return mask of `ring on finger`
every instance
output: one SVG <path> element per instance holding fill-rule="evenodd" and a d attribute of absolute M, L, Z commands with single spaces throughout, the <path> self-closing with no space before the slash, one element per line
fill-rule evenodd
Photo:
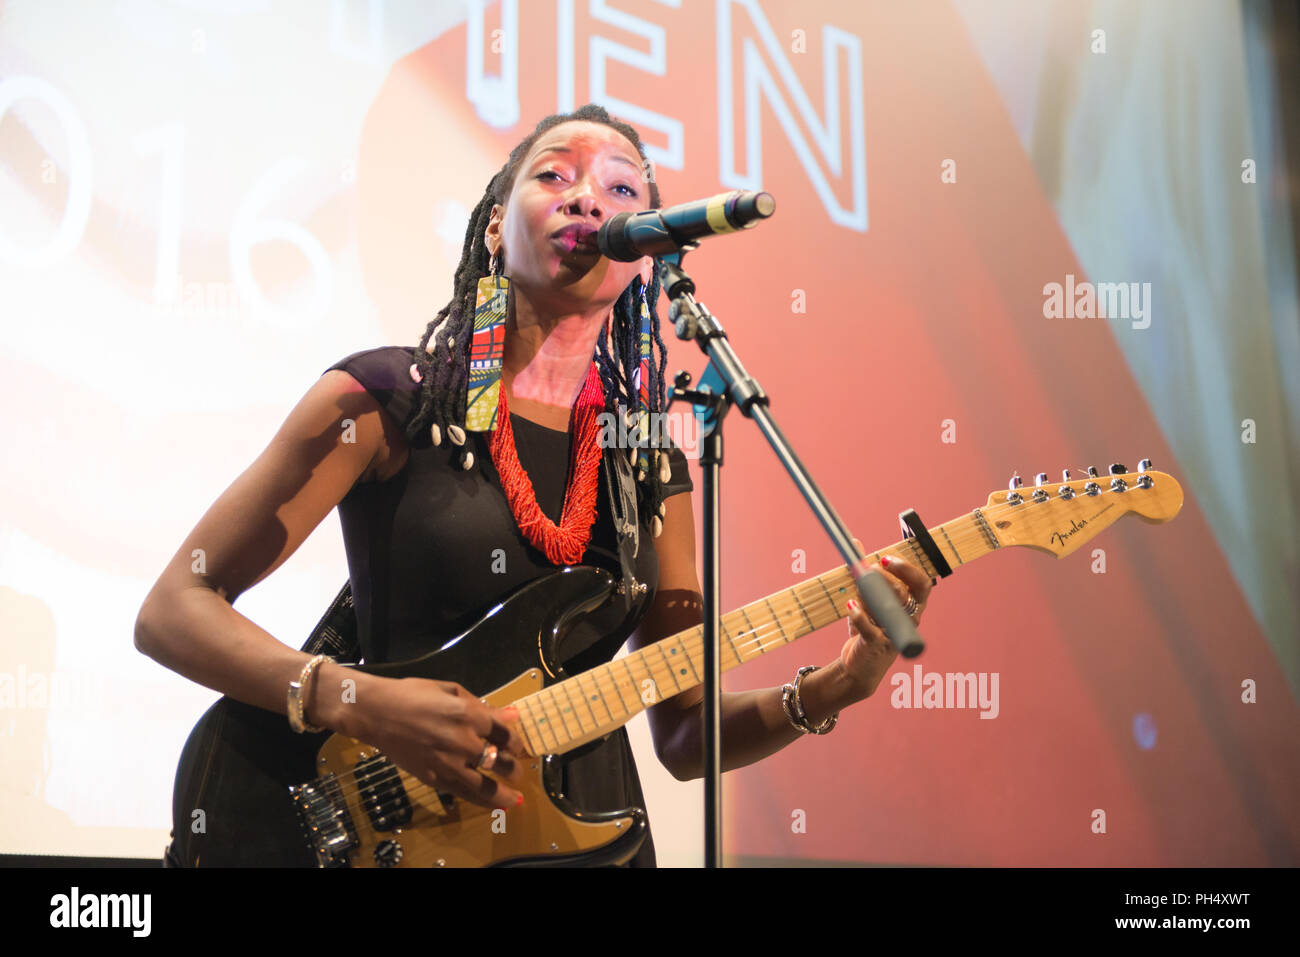
<path fill-rule="evenodd" d="M 904 607 L 904 610 L 910 617 L 915 618 L 917 610 L 919 606 L 914 596 L 909 595 L 908 601 Z"/>
<path fill-rule="evenodd" d="M 484 748 L 474 765 L 475 770 L 489 770 L 495 765 L 498 755 L 498 748 L 490 743 L 485 743 Z"/>

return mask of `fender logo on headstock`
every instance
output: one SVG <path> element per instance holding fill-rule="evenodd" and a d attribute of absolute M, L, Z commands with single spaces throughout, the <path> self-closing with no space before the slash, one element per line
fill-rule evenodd
<path fill-rule="evenodd" d="M 1048 543 L 1054 543 L 1058 542 L 1063 548 L 1068 538 L 1083 530 L 1088 525 L 1090 521 L 1095 521 L 1103 515 L 1113 507 L 1113 502 L 1104 507 L 1091 519 L 1084 519 L 1078 522 L 1072 520 L 1071 529 L 1065 532 L 1054 532 Z"/>
<path fill-rule="evenodd" d="M 1053 533 L 1048 542 L 1059 543 L 1063 548 L 1067 539 L 1081 531 L 1089 524 L 1089 520 L 1085 519 L 1080 522 L 1072 521 L 1070 529 L 1064 532 L 1057 531 Z"/>

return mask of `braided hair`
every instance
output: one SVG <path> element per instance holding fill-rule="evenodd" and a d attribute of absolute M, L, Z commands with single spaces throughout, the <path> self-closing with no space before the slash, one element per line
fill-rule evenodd
<path fill-rule="evenodd" d="M 478 281 L 489 274 L 490 259 L 484 238 L 494 204 L 506 203 L 519 167 L 539 136 L 560 123 L 583 120 L 609 126 L 630 141 L 646 163 L 645 151 L 636 131 L 629 125 L 611 117 L 604 108 L 589 103 L 568 114 L 554 114 L 540 121 L 532 133 L 514 147 L 504 167 L 493 177 L 469 219 L 460 261 L 455 274 L 452 300 L 427 324 L 414 357 L 421 383 L 419 405 L 405 427 L 408 442 L 428 429 L 436 445 L 444 435 L 463 440 L 469 365 Z M 643 288 L 638 275 L 616 300 L 607 334 L 599 335 L 595 359 L 605 389 L 605 411 L 617 415 L 619 404 L 635 409 L 636 395 L 630 384 L 639 365 L 640 302 L 643 292 L 651 315 L 651 357 L 648 382 L 649 412 L 661 413 L 666 405 L 665 369 L 667 358 L 656 307 L 660 289 L 657 265 L 650 283 Z M 636 476 L 638 515 L 663 518 L 663 480 L 651 452 L 651 468 Z M 662 206 L 658 188 L 652 176 L 648 180 L 651 209 Z"/>

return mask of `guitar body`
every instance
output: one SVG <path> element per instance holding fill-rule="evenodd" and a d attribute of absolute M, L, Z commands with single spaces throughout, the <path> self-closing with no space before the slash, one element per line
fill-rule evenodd
<path fill-rule="evenodd" d="M 223 697 L 206 712 L 188 738 L 178 765 L 173 798 L 173 843 L 168 855 L 182 866 L 398 866 L 468 866 L 607 865 L 624 863 L 638 851 L 649 829 L 641 808 L 594 814 L 572 805 L 560 791 L 563 761 L 581 752 L 530 758 L 525 762 L 524 806 L 500 812 L 436 791 L 392 765 L 367 744 L 330 732 L 295 735 L 284 716 Z M 500 708 L 565 677 L 553 654 L 574 621 L 612 599 L 615 580 L 606 570 L 572 565 L 525 584 L 466 630 L 427 655 L 404 663 L 352 666 L 383 677 L 415 677 L 454 681 Z"/>

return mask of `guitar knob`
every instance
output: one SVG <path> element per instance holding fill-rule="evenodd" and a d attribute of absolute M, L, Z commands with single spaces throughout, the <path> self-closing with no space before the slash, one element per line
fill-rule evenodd
<path fill-rule="evenodd" d="M 400 843 L 392 840 L 384 840 L 375 847 L 373 853 L 374 859 L 377 865 L 382 868 L 392 867 L 401 861 L 404 852 Z"/>
<path fill-rule="evenodd" d="M 1099 472 L 1095 466 L 1089 466 L 1087 469 L 1087 473 L 1089 477 L 1094 478 L 1099 477 Z"/>
<path fill-rule="evenodd" d="M 1151 460 L 1146 458 L 1139 461 L 1138 469 L 1139 473 L 1147 471 L 1151 468 Z"/>
<path fill-rule="evenodd" d="M 1061 482 L 1067 483 L 1070 481 L 1070 477 L 1071 469 L 1067 468 L 1063 469 Z"/>
<path fill-rule="evenodd" d="M 1109 468 L 1109 475 L 1120 475 L 1128 473 L 1126 467 L 1120 464 L 1112 464 Z"/>
<path fill-rule="evenodd" d="M 1022 481 L 1018 474 L 1013 474 L 1008 487 L 1010 491 L 1014 491 L 1022 486 Z"/>
<path fill-rule="evenodd" d="M 1047 482 L 1047 473 L 1038 473 L 1035 478 L 1035 486 L 1040 487 Z"/>

